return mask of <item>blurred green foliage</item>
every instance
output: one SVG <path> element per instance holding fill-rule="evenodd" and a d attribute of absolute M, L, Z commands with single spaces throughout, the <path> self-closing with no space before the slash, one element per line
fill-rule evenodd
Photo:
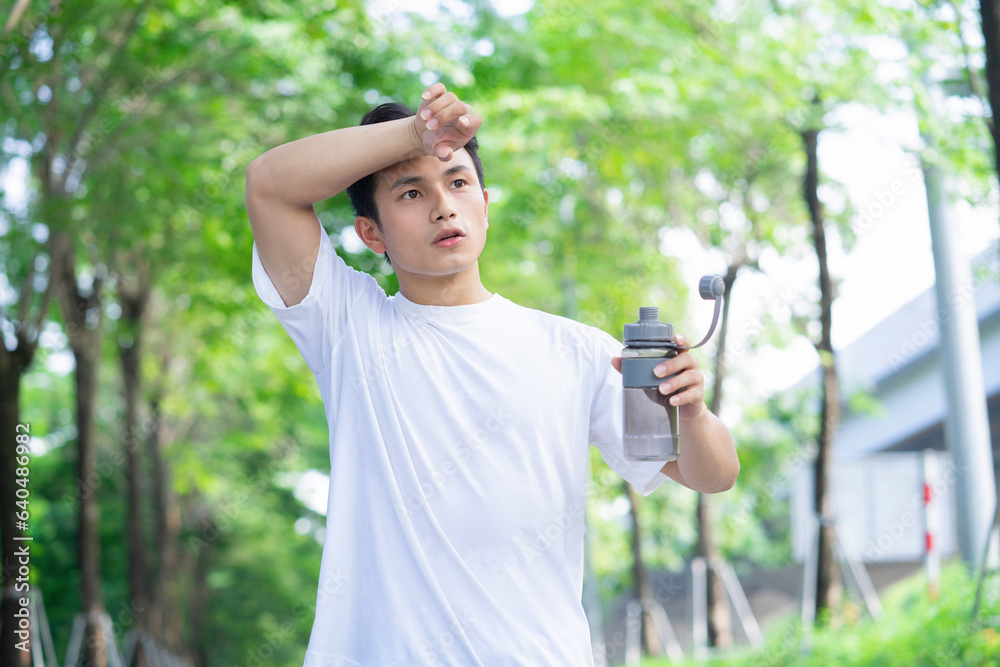
<path fill-rule="evenodd" d="M 943 569 L 937 599 L 929 597 L 925 574 L 919 574 L 895 585 L 882 595 L 883 617 L 877 622 L 871 620 L 856 603 L 846 607 L 852 614 L 838 627 L 818 630 L 811 636 L 811 649 L 805 654 L 800 650 L 802 639 L 797 618 L 775 622 L 767 633 L 767 647 L 759 651 L 746 652 L 738 657 L 712 659 L 705 662 L 688 661 L 680 664 L 716 667 L 875 667 L 987 667 L 998 664 L 1000 657 L 1000 631 L 996 624 L 1000 614 L 1000 584 L 995 573 L 987 579 L 979 618 L 972 619 L 972 608 L 979 576 L 970 576 L 968 566 L 962 563 L 952 562 Z M 662 667 L 679 664 L 661 660 L 646 659 L 641 662 L 642 667 Z"/>
<path fill-rule="evenodd" d="M 48 238 L 69 229 L 78 249 L 81 287 L 100 274 L 122 279 L 147 270 L 154 286 L 143 335 L 143 423 L 160 435 L 180 518 L 177 593 L 183 623 L 177 649 L 213 665 L 300 664 L 312 622 L 323 519 L 293 494 L 296 478 L 329 465 L 325 414 L 308 367 L 250 285 L 251 232 L 243 208 L 243 170 L 250 160 L 278 143 L 357 122 L 368 107 L 390 99 L 415 105 L 423 86 L 440 79 L 485 116 L 479 139 L 491 201 L 489 242 L 481 262 L 485 285 L 520 303 L 575 318 L 618 335 L 638 305 L 662 304 L 682 331 L 694 330 L 679 258 L 663 241 L 672 230 L 686 230 L 724 263 L 745 262 L 748 270 L 764 270 L 768 259 L 804 257 L 809 251 L 800 192 L 802 161 L 798 131 L 845 103 L 883 109 L 912 107 L 914 81 L 931 63 L 909 52 L 892 78 L 874 78 L 881 64 L 868 47 L 882 39 L 910 40 L 956 58 L 963 50 L 945 3 L 919 3 L 908 10 L 872 2 L 629 3 L 622 0 L 538 0 L 523 14 L 504 16 L 485 0 L 449 4 L 435 17 L 403 10 L 398 3 L 168 0 L 160 3 L 113 0 L 99 3 L 32 4 L 0 43 L 0 166 L 28 176 L 3 181 L 0 257 L 3 336 L 9 340 L 21 305 L 37 309 L 48 269 Z M 39 353 L 21 389 L 22 418 L 42 440 L 32 464 L 33 578 L 45 595 L 57 647 L 65 647 L 79 603 L 72 368 L 62 316 L 54 306 L 45 319 Z M 782 490 L 793 465 L 811 460 L 816 399 L 791 393 L 740 407 L 733 425 L 744 469 L 738 487 L 717 499 L 717 540 L 726 558 L 776 565 L 789 560 L 787 502 Z M 104 604 L 120 633 L 133 628 L 124 534 L 126 513 L 119 350 L 138 334 L 122 322 L 120 304 L 108 294 L 97 415 L 99 454 L 95 493 L 100 506 Z M 588 519 L 602 596 L 607 602 L 631 587 L 628 505 L 619 480 L 594 454 Z M 935 632 L 907 634 L 905 616 L 878 627 L 903 658 L 842 664 L 932 664 L 920 656 L 955 645 L 971 657 L 997 644 L 989 630 L 951 634 L 944 621 L 958 619 L 957 582 L 934 607 L 901 597 Z M 668 484 L 639 505 L 649 566 L 679 568 L 696 541 L 695 494 Z M 974 201 L 992 193 L 981 112 L 967 111 L 950 120 L 941 151 Z M 398 285 L 384 261 L 351 243 L 353 215 L 343 194 L 317 206 L 322 223 L 347 264 L 372 274 L 389 293 Z M 756 344 L 784 344 L 796 334 L 789 320 L 765 309 L 751 330 L 738 333 L 739 354 L 752 354 Z M 801 284 L 786 308 L 809 315 L 815 302 L 810 284 Z M 828 211 L 849 245 L 851 206 Z M 817 634 L 815 654 L 858 643 Z M 748 384 L 735 353 L 729 365 L 730 379 Z M 146 543 L 155 543 L 151 507 L 144 507 Z M 877 646 L 875 631 L 859 624 L 856 635 Z M 202 627 L 193 627 L 194 604 L 203 604 Z M 133 38 L 119 41 L 135 16 Z"/>

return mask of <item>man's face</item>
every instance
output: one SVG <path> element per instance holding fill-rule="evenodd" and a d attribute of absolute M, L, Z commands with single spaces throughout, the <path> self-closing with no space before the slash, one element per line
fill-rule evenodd
<path fill-rule="evenodd" d="M 362 222 L 359 234 L 369 248 L 378 253 L 386 252 L 402 282 L 412 279 L 453 276 L 476 266 L 486 241 L 488 196 L 480 186 L 471 157 L 463 148 L 455 152 L 451 160 L 444 162 L 433 156 L 426 156 L 399 163 L 383 170 L 376 177 L 375 202 L 381 224 L 381 230 Z"/>

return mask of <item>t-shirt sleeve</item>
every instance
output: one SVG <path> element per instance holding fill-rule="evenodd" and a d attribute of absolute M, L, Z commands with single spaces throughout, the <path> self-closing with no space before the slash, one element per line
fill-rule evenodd
<path fill-rule="evenodd" d="M 623 392 L 621 375 L 611 365 L 612 357 L 620 355 L 622 345 L 605 332 L 599 332 L 595 355 L 595 380 L 596 388 L 591 408 L 590 439 L 600 452 L 603 459 L 609 466 L 643 495 L 649 495 L 668 478 L 661 471 L 664 462 L 628 460 L 624 455 L 623 432 Z"/>
<path fill-rule="evenodd" d="M 287 307 L 262 264 L 255 243 L 252 250 L 252 277 L 255 288 L 262 301 L 272 310 L 295 344 L 313 373 L 318 375 L 330 366 L 333 351 L 353 317 L 360 320 L 358 309 L 378 298 L 385 299 L 385 293 L 371 276 L 348 267 L 336 253 L 328 235 L 321 229 L 319 246 L 308 294 L 297 304 Z"/>

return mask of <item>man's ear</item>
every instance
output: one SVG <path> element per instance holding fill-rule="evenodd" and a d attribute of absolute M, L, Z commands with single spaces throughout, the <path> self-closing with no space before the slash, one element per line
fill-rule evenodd
<path fill-rule="evenodd" d="M 382 254 L 386 252 L 386 248 L 381 236 L 381 231 L 375 221 L 368 217 L 362 216 L 357 216 L 354 221 L 354 225 L 357 235 L 367 247 L 377 254 Z"/>

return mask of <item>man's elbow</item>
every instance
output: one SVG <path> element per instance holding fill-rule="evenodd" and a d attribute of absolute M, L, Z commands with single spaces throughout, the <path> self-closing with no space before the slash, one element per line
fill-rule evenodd
<path fill-rule="evenodd" d="M 249 163 L 246 168 L 246 197 L 248 201 L 253 198 L 257 199 L 268 196 L 272 179 L 268 175 L 268 162 L 267 153 L 259 156 Z"/>
<path fill-rule="evenodd" d="M 731 467 L 722 475 L 720 475 L 720 484 L 713 490 L 705 492 L 713 494 L 725 492 L 731 490 L 734 486 L 737 480 L 740 470 L 740 466 L 738 458 Z"/>

